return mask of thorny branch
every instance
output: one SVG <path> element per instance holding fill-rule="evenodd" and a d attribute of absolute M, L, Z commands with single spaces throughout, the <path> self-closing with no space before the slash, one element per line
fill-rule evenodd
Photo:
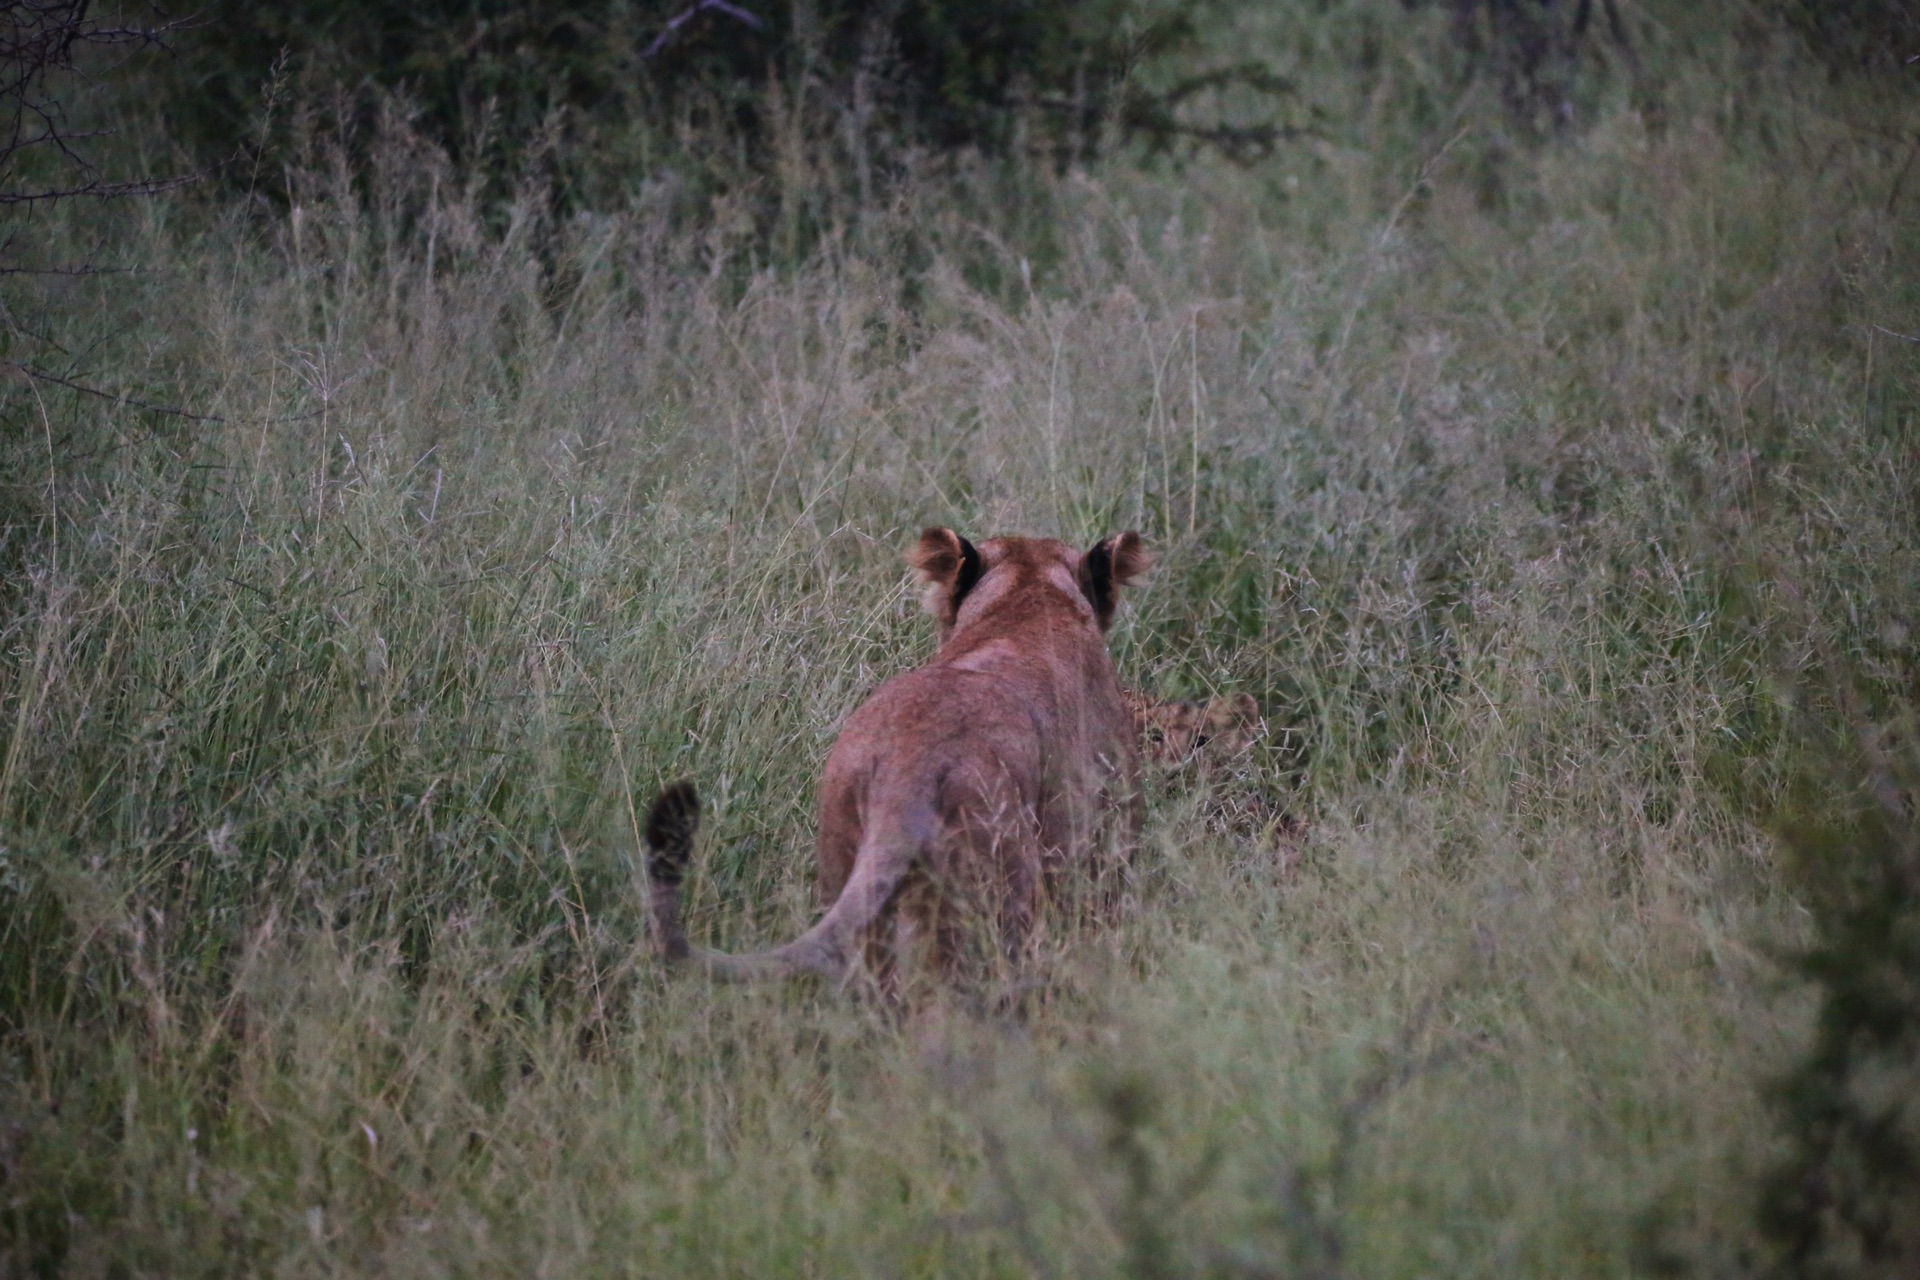
<path fill-rule="evenodd" d="M 29 379 L 62 387 L 85 395 L 164 415 L 200 422 L 222 423 L 228 420 L 220 415 L 199 414 L 188 410 L 150 403 L 131 396 L 109 392 L 67 379 L 30 365 L 8 360 L 6 365 Z"/>
<path fill-rule="evenodd" d="M 259 423 L 276 423 L 308 420 L 320 416 L 323 410 L 261 418 L 235 419 L 222 415 L 197 413 L 187 409 L 159 404 L 121 393 L 110 392 L 65 378 L 32 365 L 10 360 L 0 360 L 0 364 L 31 380 L 58 386 L 87 396 L 157 414 L 196 422 L 225 424 L 236 422 Z"/>
<path fill-rule="evenodd" d="M 165 18 L 151 26 L 112 23 L 92 16 L 92 0 L 0 0 L 0 206 L 31 205 L 77 197 L 107 199 L 155 194 L 181 186 L 200 175 L 114 181 L 100 177 L 78 144 L 103 136 L 106 131 L 70 128 L 60 84 L 64 77 L 83 74 L 77 60 L 83 52 L 114 48 L 134 50 L 164 48 L 169 34 L 186 24 Z M 19 171 L 20 161 L 46 149 L 54 153 L 71 178 L 46 177 L 37 185 L 25 185 Z"/>

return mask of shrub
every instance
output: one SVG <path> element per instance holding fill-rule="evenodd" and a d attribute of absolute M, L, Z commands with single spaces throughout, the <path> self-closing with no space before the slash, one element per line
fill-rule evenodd
<path fill-rule="evenodd" d="M 1910 735 L 1903 744 L 1867 730 L 1839 754 L 1864 784 L 1844 785 L 1823 804 L 1803 799 L 1780 829 L 1815 925 L 1814 940 L 1797 956 L 1797 968 L 1820 994 L 1816 1028 L 1809 1054 L 1773 1086 L 1774 1102 L 1789 1142 L 1789 1153 L 1766 1178 L 1760 1203 L 1762 1229 L 1778 1249 L 1778 1273 L 1794 1277 L 1905 1277 L 1920 1268 L 1920 1226 L 1911 1209 L 1920 1202 L 1920 826 L 1915 823 L 1914 800 L 1920 775 Z"/>
<path fill-rule="evenodd" d="M 1115 136 L 1141 138 L 1156 148 L 1207 143 L 1244 158 L 1263 153 L 1288 131 L 1274 115 L 1292 87 L 1253 59 L 1193 65 L 1212 0 L 1082 0 L 1047 6 L 1012 0 L 828 0 L 812 7 L 669 0 L 540 0 L 514 5 L 436 0 L 349 5 L 333 0 L 299 0 L 283 6 L 228 5 L 211 20 L 169 95 L 175 124 L 202 148 L 221 154 L 247 139 L 262 78 L 283 54 L 309 92 L 342 87 L 369 107 L 379 91 L 400 92 L 418 108 L 418 125 L 462 166 L 478 161 L 514 167 L 557 119 L 566 133 L 571 167 L 607 178 L 648 172 L 669 152 L 697 165 L 733 143 L 764 155 L 788 113 L 809 96 L 824 101 L 859 164 L 906 147 L 1003 153 L 1034 146 L 1061 162 L 1089 157 Z M 1194 117 L 1198 101 L 1236 92 L 1265 106 L 1252 117 Z"/>

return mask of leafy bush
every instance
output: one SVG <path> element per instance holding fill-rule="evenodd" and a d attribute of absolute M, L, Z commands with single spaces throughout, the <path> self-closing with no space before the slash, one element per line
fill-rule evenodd
<path fill-rule="evenodd" d="M 553 127 L 565 131 L 569 168 L 601 180 L 648 172 L 669 152 L 684 166 L 703 148 L 744 145 L 763 157 L 803 98 L 821 99 L 861 165 L 916 147 L 1001 153 L 1033 146 L 1060 162 L 1089 158 L 1111 137 L 1137 137 L 1160 149 L 1195 141 L 1247 158 L 1266 152 L 1288 131 L 1275 117 L 1292 87 L 1250 58 L 1191 65 L 1218 0 L 1080 0 L 1056 5 L 1010 0 L 830 0 L 814 5 L 768 6 L 701 0 L 540 0 L 519 4 L 437 0 L 350 5 L 334 0 L 296 0 L 288 5 L 227 5 L 211 16 L 171 95 L 171 113 L 183 133 L 219 155 L 250 139 L 262 81 L 279 59 L 308 96 L 340 88 L 370 104 L 368 89 L 400 93 L 417 112 L 416 124 L 463 167 L 503 160 L 508 171 Z M 1226 94 L 1252 98 L 1255 114 L 1193 113 L 1195 104 Z"/>
<path fill-rule="evenodd" d="M 1882 72 L 1906 70 L 1909 75 L 1916 55 L 1920 55 L 1920 16 L 1905 0 L 1775 0 L 1775 9 L 1836 72 L 1864 69 Z"/>
<path fill-rule="evenodd" d="M 1767 1178 L 1760 1206 L 1763 1229 L 1777 1247 L 1779 1274 L 1815 1280 L 1911 1277 L 1920 1265 L 1920 1052 L 1920 824 L 1914 815 L 1920 772 L 1910 711 L 1897 737 L 1862 728 L 1855 741 L 1835 744 L 1848 776 L 1863 779 L 1820 804 L 1804 799 L 1781 830 L 1805 902 L 1813 913 L 1815 938 L 1797 958 L 1797 968 L 1819 993 L 1819 1011 L 1811 1051 L 1773 1090 L 1791 1151 Z"/>

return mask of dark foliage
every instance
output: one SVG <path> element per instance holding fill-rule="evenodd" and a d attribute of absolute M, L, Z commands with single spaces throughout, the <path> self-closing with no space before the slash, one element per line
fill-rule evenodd
<path fill-rule="evenodd" d="M 1819 1014 L 1811 1051 L 1774 1089 L 1774 1099 L 1791 1151 L 1763 1183 L 1760 1226 L 1777 1247 L 1777 1274 L 1796 1278 L 1911 1277 L 1920 1270 L 1920 1065 L 1920 831 L 1913 808 L 1920 775 L 1912 742 L 1865 730 L 1836 754 L 1864 784 L 1823 800 L 1802 800 L 1780 832 L 1816 924 L 1815 940 L 1797 959 L 1797 968 L 1820 992 Z"/>
<path fill-rule="evenodd" d="M 1779 13 L 1801 34 L 1811 48 L 1839 72 L 1862 70 L 1887 72 L 1920 67 L 1920 10 L 1908 0 L 1776 0 Z"/>
<path fill-rule="evenodd" d="M 1430 2 L 1450 10 L 1453 36 L 1471 74 L 1494 77 L 1511 118 L 1529 128 L 1544 122 L 1559 130 L 1576 121 L 1576 84 L 1582 70 L 1608 54 L 1619 61 L 1630 77 L 1643 109 L 1651 107 L 1627 25 L 1616 0 L 1436 0 L 1402 0 L 1410 10 Z"/>
<path fill-rule="evenodd" d="M 813 6 L 769 5 L 762 0 L 422 0 L 418 3 L 294 0 L 273 6 L 226 3 L 214 9 L 167 98 L 175 133 L 216 155 L 252 138 L 262 83 L 282 58 L 307 94 L 343 87 L 366 103 L 368 91 L 397 91 L 420 112 L 416 124 L 449 152 L 456 165 L 515 163 L 545 130 L 564 128 L 568 151 L 596 169 L 648 170 L 677 136 L 764 146 L 779 124 L 770 89 L 826 103 L 839 120 L 834 133 L 860 133 L 876 152 L 1038 149 L 1062 164 L 1089 156 L 1116 137 L 1140 140 L 1155 148 L 1210 144 L 1240 159 L 1262 156 L 1292 131 L 1277 115 L 1292 87 L 1257 63 L 1237 62 L 1158 76 L 1178 56 L 1191 68 L 1208 0 L 1079 0 L 1046 6 L 1021 0 L 824 0 Z M 1226 96 L 1240 101 L 1238 114 L 1216 108 Z"/>

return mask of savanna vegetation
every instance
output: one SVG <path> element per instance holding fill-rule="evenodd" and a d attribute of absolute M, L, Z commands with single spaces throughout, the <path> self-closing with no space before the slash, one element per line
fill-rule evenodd
<path fill-rule="evenodd" d="M 1902 6 L 1677 1 L 925 4 L 455 7 L 298 7 L 62 46 L 13 83 L 67 141 L 0 152 L 0 1272 L 17 1275 L 1897 1276 L 1920 1256 L 1920 857 L 1913 817 L 1920 668 L 1920 104 Z M 1078 539 L 1137 527 L 1161 559 L 1112 636 L 1124 679 L 1166 696 L 1252 693 L 1269 726 L 1252 755 L 1157 776 L 1126 918 L 1110 929 L 1059 924 L 1028 990 L 908 1016 L 808 986 L 725 990 L 663 974 L 648 951 L 635 813 L 664 779 L 697 777 L 709 817 L 689 895 L 693 930 L 724 946 L 790 937 L 811 915 L 811 786 L 839 717 L 932 645 L 900 558 L 923 524 Z"/>

